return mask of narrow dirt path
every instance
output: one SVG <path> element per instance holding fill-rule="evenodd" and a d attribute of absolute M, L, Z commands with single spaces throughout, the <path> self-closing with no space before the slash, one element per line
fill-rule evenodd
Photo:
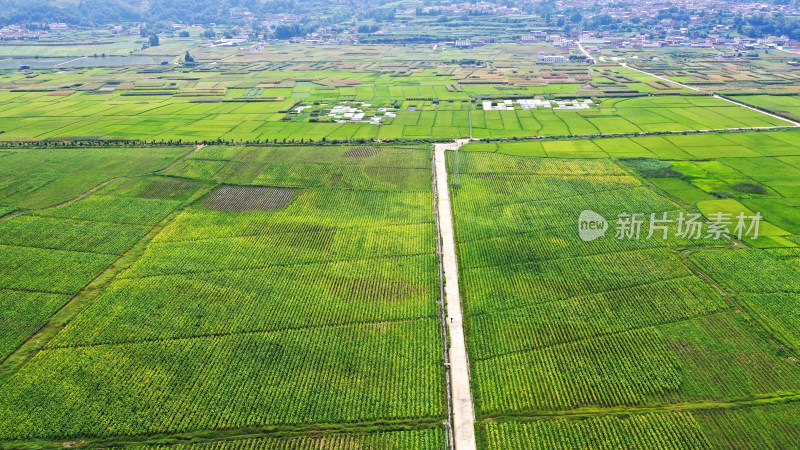
<path fill-rule="evenodd" d="M 578 40 L 578 47 L 581 52 L 588 58 L 592 61 L 592 64 L 595 64 L 596 62 L 595 58 L 591 56 L 587 50 L 586 51 L 582 44 Z"/>
<path fill-rule="evenodd" d="M 470 140 L 465 139 L 446 144 L 434 144 L 434 159 L 439 227 L 442 244 L 442 259 L 445 281 L 445 294 L 450 342 L 449 352 L 451 381 L 454 441 L 456 450 L 472 450 L 477 449 L 475 431 L 475 418 L 470 383 L 469 364 L 466 350 L 460 294 L 458 280 L 458 267 L 455 246 L 453 224 L 445 155 L 446 150 L 455 150 Z"/>
<path fill-rule="evenodd" d="M 181 163 L 200 150 L 205 147 L 205 144 L 201 144 L 196 146 L 193 150 L 185 154 L 171 163 L 161 169 L 155 171 L 154 174 L 158 174 L 163 173 L 171 169 L 177 165 Z"/>
<path fill-rule="evenodd" d="M 84 57 L 79 57 L 71 60 L 59 63 L 52 66 L 53 67 L 58 67 L 74 62 L 82 60 L 88 58 L 87 56 L 82 56 Z"/>

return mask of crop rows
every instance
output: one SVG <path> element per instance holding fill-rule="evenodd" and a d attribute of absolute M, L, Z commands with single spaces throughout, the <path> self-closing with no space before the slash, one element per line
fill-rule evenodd
<path fill-rule="evenodd" d="M 472 374 L 478 380 L 474 392 L 477 410 L 482 414 L 491 414 L 504 411 L 555 410 L 593 405 L 597 406 L 640 405 L 649 399 L 677 390 L 681 387 L 682 379 L 678 359 L 668 353 L 659 333 L 646 329 L 606 336 L 527 352 L 515 353 L 473 363 Z"/>
<path fill-rule="evenodd" d="M 681 392 L 665 398 L 670 401 L 692 401 L 711 398 L 730 399 L 751 399 L 757 396 L 781 392 L 800 392 L 800 368 L 790 360 L 777 352 L 775 346 L 757 334 L 732 311 L 658 327 L 665 343 L 681 362 L 683 378 Z"/>
<path fill-rule="evenodd" d="M 281 224 L 292 221 L 303 222 L 319 227 L 330 226 L 341 227 L 353 225 L 362 226 L 380 226 L 384 224 L 407 224 L 432 223 L 431 203 L 430 192 L 374 192 L 328 189 L 305 190 L 302 195 L 298 195 L 286 209 L 272 213 L 243 213 L 235 215 L 209 212 L 196 213 L 188 230 L 175 230 L 170 236 L 178 235 L 203 237 L 212 236 L 250 235 L 254 229 L 259 233 L 276 223 Z M 224 224 L 215 230 L 211 223 Z M 180 217 L 176 224 L 182 221 Z"/>
<path fill-rule="evenodd" d="M 197 182 L 181 179 L 163 176 L 152 176 L 150 177 L 137 177 L 122 180 L 108 185 L 98 192 L 100 195 L 110 195 L 128 197 L 136 197 L 150 199 L 185 200 L 201 186 Z"/>
<path fill-rule="evenodd" d="M 188 241 L 153 243 L 144 254 L 123 276 L 130 277 L 226 270 L 255 269 L 278 265 L 283 266 L 328 261 L 374 259 L 432 253 L 434 244 L 430 238 L 434 228 L 432 224 L 415 224 L 415 225 L 335 229 L 331 228 L 301 232 L 294 232 L 256 236 L 208 239 L 200 241 Z"/>
<path fill-rule="evenodd" d="M 719 295 L 702 281 L 694 277 L 687 277 L 586 296 L 554 301 L 503 311 L 495 311 L 470 317 L 468 331 L 470 342 L 470 359 L 475 361 L 509 353 L 535 349 L 656 325 L 682 320 L 711 313 L 727 307 Z"/>
<path fill-rule="evenodd" d="M 459 186 L 452 189 L 467 340 L 477 417 L 601 407 L 668 404 L 691 401 L 749 399 L 777 392 L 796 391 L 800 385 L 800 370 L 776 353 L 764 339 L 738 319 L 733 307 L 712 285 L 694 275 L 678 253 L 678 249 L 718 244 L 707 239 L 691 240 L 671 236 L 665 241 L 659 233 L 647 241 L 649 213 L 666 211 L 672 220 L 682 209 L 629 176 L 607 160 L 554 160 L 463 152 Z M 689 256 L 725 286 L 737 284 L 759 292 L 771 292 L 770 286 L 792 289 L 796 273 L 786 264 L 753 251 L 697 250 Z M 610 222 L 605 236 L 591 242 L 581 241 L 576 225 L 581 210 L 595 210 Z M 622 212 L 646 214 L 639 239 L 615 239 L 616 217 Z M 564 436 L 565 447 L 615 447 L 615 441 L 604 441 L 588 428 Z M 527 444 L 504 441 L 487 448 L 528 448 Z M 546 439 L 538 446 L 547 448 L 551 442 Z M 678 230 L 673 222 L 670 235 Z M 738 255 L 739 263 L 728 263 Z"/>
<path fill-rule="evenodd" d="M 254 427 L 354 423 L 383 429 L 385 422 L 413 428 L 419 423 L 439 423 L 446 415 L 440 328 L 436 300 L 438 292 L 430 171 L 427 167 L 418 191 L 368 191 L 307 188 L 302 192 L 274 186 L 225 186 L 199 202 L 189 206 L 163 227 L 133 264 L 113 280 L 34 357 L 4 381 L 0 410 L 0 439 L 104 437 Z M 77 203 L 43 211 L 52 223 L 73 218 L 147 224 L 170 214 L 165 205 L 178 205 L 194 192 L 184 186 L 202 186 L 199 182 L 143 177 L 114 183 Z M 418 444 L 424 448 L 439 447 L 444 435 L 384 439 L 370 433 L 364 445 Z M 269 150 L 242 148 L 223 156 L 260 158 Z M 314 439 L 273 441 L 301 448 L 328 443 Z M 231 211 L 208 208 L 217 195 Z M 377 164 L 363 170 L 399 172 Z M 235 162 L 248 170 L 262 163 Z M 369 159 L 385 158 L 386 150 Z"/>
<path fill-rule="evenodd" d="M 436 316 L 436 261 L 432 255 L 414 257 L 274 267 L 261 270 L 231 271 L 115 280 L 90 307 L 72 321 L 54 340 L 52 345 L 59 346 L 174 338 L 214 334 L 277 330 L 339 324 L 392 321 Z"/>
<path fill-rule="evenodd" d="M 172 446 L 160 446 L 134 447 L 134 449 L 171 450 L 188 450 L 192 449 L 207 450 L 346 450 L 397 448 L 402 449 L 409 449 L 432 450 L 441 449 L 444 441 L 444 431 L 440 428 L 418 430 L 386 432 L 378 432 L 366 434 L 346 435 L 324 435 L 276 438 L 255 438 L 231 440 L 201 444 L 180 444 Z"/>
<path fill-rule="evenodd" d="M 590 242 L 584 242 L 580 238 L 575 224 L 560 227 L 476 240 L 466 240 L 459 245 L 460 267 L 467 269 L 476 267 L 497 266 L 576 257 L 587 257 L 607 253 L 651 249 L 662 247 L 673 248 L 687 248 L 718 244 L 720 242 L 709 238 L 697 240 L 672 236 L 663 241 L 659 232 L 655 232 L 653 238 L 647 239 L 648 230 L 647 225 L 643 225 L 640 239 L 614 239 L 614 224 L 610 222 L 606 237 Z M 667 217 L 675 217 L 676 213 L 670 212 Z M 670 230 L 675 231 L 674 225 Z"/>
<path fill-rule="evenodd" d="M 356 422 L 412 418 L 442 418 L 444 413 L 438 322 L 432 318 L 404 323 L 390 323 L 273 333 L 261 333 L 141 343 L 47 350 L 41 352 L 4 383 L 0 407 L 0 439 L 43 437 L 54 438 L 146 434 L 243 427 L 251 425 Z"/>
<path fill-rule="evenodd" d="M 691 254 L 691 258 L 709 274 L 723 285 L 740 293 L 750 292 L 759 293 L 779 293 L 783 292 L 800 293 L 800 271 L 781 261 L 761 250 L 737 250 L 735 251 L 704 251 Z"/>
<path fill-rule="evenodd" d="M 641 405 L 656 401 L 669 403 L 716 399 L 749 399 L 776 392 L 790 392 L 800 390 L 800 370 L 790 361 L 775 355 L 767 344 L 751 333 L 731 313 L 719 313 L 710 316 L 605 336 L 596 337 L 556 346 L 504 355 L 473 363 L 473 374 L 480 382 L 476 385 L 475 396 L 478 410 L 485 414 L 513 411 L 543 410 L 598 406 Z"/>
<path fill-rule="evenodd" d="M 6 174 L 0 184 L 0 204 L 30 209 L 48 207 L 69 200 L 114 177 L 134 175 L 160 169 L 185 152 L 186 148 L 150 148 L 132 147 L 130 148 L 95 148 L 90 150 L 78 148 L 53 148 L 31 149 L 15 152 L 0 159 L 0 173 Z"/>
<path fill-rule="evenodd" d="M 697 421 L 714 448 L 735 449 L 792 448 L 800 441 L 800 403 L 793 402 L 789 403 L 737 409 L 726 409 L 703 411 L 694 414 Z"/>
<path fill-rule="evenodd" d="M 689 449 L 704 450 L 710 448 L 710 444 L 705 438 L 700 426 L 690 413 L 675 412 L 675 413 L 641 414 L 626 417 L 614 416 L 601 416 L 580 420 L 558 419 L 550 420 L 495 422 L 486 422 L 481 430 L 482 437 L 488 449 L 562 449 L 566 450 L 585 449 L 629 450 L 648 449 Z"/>
<path fill-rule="evenodd" d="M 375 156 L 380 153 L 383 149 L 377 147 L 373 147 L 355 147 L 343 154 L 342 156 L 348 158 L 367 158 Z"/>
<path fill-rule="evenodd" d="M 685 267 L 675 253 L 664 249 L 651 249 L 545 261 L 536 261 L 519 265 L 488 267 L 464 270 L 461 275 L 464 295 L 465 307 L 469 314 L 536 304 L 541 302 L 587 295 L 689 276 L 691 272 Z"/>
<path fill-rule="evenodd" d="M 757 318 L 761 322 L 787 346 L 796 349 L 800 349 L 800 304 L 797 300 L 799 295 L 795 293 L 773 293 L 769 294 L 755 293 L 748 293 L 739 296 L 738 299 L 752 310 Z"/>
<path fill-rule="evenodd" d="M 20 247 L 0 245 L 0 288 L 5 288 L 21 290 L 40 291 L 65 294 L 74 294 L 99 273 L 103 269 L 116 259 L 116 255 L 106 255 L 102 254 L 40 249 L 31 247 Z"/>
<path fill-rule="evenodd" d="M 113 254 L 122 254 L 135 242 L 147 233 L 150 227 L 133 225 L 46 217 L 27 215 L 23 215 L 7 221 L 0 223 L 0 244 L 48 249 Z"/>
<path fill-rule="evenodd" d="M 648 218 L 650 213 L 672 212 L 677 209 L 675 204 L 655 194 L 648 188 L 640 187 L 587 193 L 566 198 L 559 198 L 536 200 L 527 200 L 523 197 L 510 200 L 513 196 L 508 192 L 509 201 L 505 203 L 496 201 L 498 196 L 488 195 L 484 192 L 477 192 L 471 189 L 456 193 L 453 199 L 454 208 L 464 212 L 462 217 L 457 219 L 461 224 L 457 232 L 458 240 L 462 242 L 470 240 L 527 233 L 547 229 L 573 226 L 573 235 L 577 233 L 577 220 L 583 210 L 593 210 L 610 221 L 607 237 L 614 237 L 615 221 L 618 215 L 625 212 L 646 214 Z M 468 177 L 462 176 L 462 185 L 468 186 L 470 182 Z M 642 228 L 644 234 L 640 237 L 644 239 L 648 232 L 646 223 Z"/>
<path fill-rule="evenodd" d="M 107 222 L 136 225 L 154 225 L 163 219 L 180 204 L 180 201 L 96 195 L 92 195 L 77 202 L 45 210 L 38 211 L 34 214 L 45 217 L 65 218 L 79 220 Z"/>
<path fill-rule="evenodd" d="M 0 309 L 4 313 L 0 317 L 0 361 L 4 360 L 7 356 L 39 329 L 44 322 L 68 300 L 70 296 L 35 292 L 17 291 L 4 289 L 0 289 Z"/>
<path fill-rule="evenodd" d="M 18 216 L 0 224 L 0 287 L 13 290 L 0 289 L 0 303 L 5 303 L 2 308 L 6 313 L 0 321 L 0 361 L 12 351 L 48 322 L 49 318 L 99 274 L 147 233 L 155 221 L 159 220 L 181 202 L 175 201 L 158 201 L 154 206 L 141 199 L 93 194 L 72 204 Z M 118 181 L 105 187 L 117 187 L 125 182 Z M 110 210 L 93 210 L 103 204 Z"/>
<path fill-rule="evenodd" d="M 208 180 L 214 180 L 236 184 L 255 184 L 291 187 L 332 187 L 377 190 L 428 190 L 430 186 L 430 151 L 426 148 L 406 148 L 364 147 L 374 149 L 359 157 L 347 156 L 353 150 L 349 147 L 221 147 L 216 146 L 203 149 L 169 171 L 171 175 Z"/>
<path fill-rule="evenodd" d="M 348 146 L 296 146 L 286 147 L 274 146 L 268 147 L 246 146 L 206 146 L 191 156 L 189 160 L 208 160 L 233 161 L 242 163 L 265 164 L 318 164 L 392 168 L 393 169 L 430 169 L 430 148 L 426 145 L 418 146 L 366 147 L 381 150 L 368 158 L 346 156 L 355 148 Z"/>

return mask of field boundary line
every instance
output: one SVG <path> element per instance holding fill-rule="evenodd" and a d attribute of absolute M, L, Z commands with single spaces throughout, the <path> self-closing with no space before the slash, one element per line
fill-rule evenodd
<path fill-rule="evenodd" d="M 595 295 L 604 295 L 628 289 L 633 289 L 646 287 L 661 283 L 668 283 L 688 278 L 696 278 L 694 274 L 679 276 L 658 281 L 634 284 L 628 286 L 615 288 L 591 293 L 556 299 L 550 299 L 534 303 L 527 305 L 515 306 L 499 309 L 495 309 L 490 312 L 479 312 L 470 314 L 470 317 L 477 317 L 499 313 L 511 312 L 527 308 L 564 301 L 575 300 Z"/>
<path fill-rule="evenodd" d="M 51 315 L 43 325 L 4 359 L 0 361 L 0 382 L 15 373 L 47 346 L 56 334 L 69 322 L 91 305 L 104 288 L 137 261 L 141 254 L 137 255 L 131 251 L 141 246 L 145 247 L 159 232 L 191 203 L 192 198 L 179 204 L 163 219 L 154 225 L 133 244 L 129 250 L 118 256 L 95 276 L 80 288 L 77 292 L 66 294 L 70 298 L 60 308 Z M 202 195 L 204 189 L 200 188 L 194 195 Z M 134 257 L 133 261 L 126 261 L 129 257 Z M 44 345 L 39 341 L 44 340 Z"/>
<path fill-rule="evenodd" d="M 111 183 L 119 180 L 157 174 L 161 173 L 187 158 L 193 153 L 198 151 L 206 145 L 204 144 L 197 146 L 191 151 L 169 164 L 165 167 L 154 171 L 141 174 L 119 176 L 106 180 L 86 191 L 72 198 L 51 206 L 27 210 L 22 210 L 14 211 L 4 216 L 0 217 L 0 223 L 15 217 L 28 213 L 34 213 L 38 211 L 43 211 L 72 204 L 85 198 Z M 110 222 L 126 225 L 139 225 L 134 223 L 116 222 Z M 68 218 L 66 219 L 81 220 L 83 219 Z M 89 222 L 104 222 L 102 221 L 92 221 L 86 220 Z"/>
<path fill-rule="evenodd" d="M 448 321 L 450 344 L 449 352 L 450 356 L 451 380 L 453 399 L 453 425 L 456 450 L 473 450 L 477 448 L 475 428 L 475 416 L 471 389 L 469 365 L 464 332 L 462 310 L 458 279 L 458 268 L 450 197 L 446 163 L 446 150 L 456 150 L 469 140 L 457 140 L 451 144 L 434 144 L 434 166 L 436 173 L 438 218 L 440 226 L 439 230 L 442 241 L 442 255 L 445 277 L 445 293 Z"/>
<path fill-rule="evenodd" d="M 482 421 L 554 419 L 569 417 L 582 418 L 590 418 L 607 415 L 626 415 L 639 413 L 682 412 L 748 407 L 753 407 L 763 405 L 786 403 L 800 401 L 800 392 L 781 393 L 761 394 L 748 399 L 716 400 L 679 403 L 666 403 L 650 406 L 623 406 L 601 407 L 583 407 L 570 410 L 534 410 L 499 413 L 487 416 Z"/>
<path fill-rule="evenodd" d="M 727 305 L 725 307 L 704 313 L 666 321 L 635 327 L 628 328 L 604 333 L 594 334 L 583 337 L 556 342 L 552 344 L 514 350 L 496 354 L 481 358 L 476 358 L 476 361 L 487 361 L 508 356 L 540 351 L 555 349 L 565 346 L 600 338 L 606 338 L 639 331 L 651 329 L 655 329 L 661 327 L 690 321 L 727 313 L 735 311 L 735 307 Z"/>
<path fill-rule="evenodd" d="M 115 448 L 136 445 L 160 446 L 165 444 L 164 440 L 170 440 L 169 444 L 194 444 L 213 443 L 223 441 L 235 442 L 241 440 L 264 438 L 290 438 L 344 436 L 356 436 L 375 432 L 375 427 L 380 432 L 384 432 L 435 429 L 441 425 L 440 417 L 409 417 L 393 419 L 377 419 L 373 421 L 298 423 L 281 423 L 262 426 L 227 428 L 204 428 L 182 432 L 169 432 L 154 434 L 143 434 L 129 435 L 121 434 L 106 436 L 84 436 L 80 438 L 69 437 L 36 439 L 0 439 L 0 448 L 40 448 L 43 441 L 53 444 L 44 448 L 63 448 L 65 441 L 78 439 L 82 444 L 81 448 Z M 17 444 L 17 447 L 3 447 L 4 444 Z M 88 447 L 82 445 L 89 443 Z"/>
<path fill-rule="evenodd" d="M 290 267 L 320 264 L 330 264 L 354 262 L 360 262 L 377 261 L 387 259 L 433 256 L 435 256 L 428 252 L 422 253 L 386 255 L 369 258 L 357 258 L 351 259 L 329 260 L 310 261 L 278 264 L 271 264 L 255 267 L 233 268 L 225 268 L 201 271 L 190 271 L 167 273 L 140 275 L 127 275 L 124 273 L 120 273 L 120 279 L 141 279 L 157 277 L 172 276 L 195 274 L 204 274 L 230 272 L 255 271 L 268 269 L 275 267 Z"/>
<path fill-rule="evenodd" d="M 174 167 L 178 164 L 183 162 L 191 156 L 206 146 L 205 144 L 201 144 L 194 147 L 193 149 L 177 159 L 166 166 L 153 172 L 153 174 L 158 174 L 166 172 Z"/>
<path fill-rule="evenodd" d="M 323 228 L 312 230 L 288 230 L 271 233 L 239 234 L 227 236 L 221 236 L 199 237 L 184 239 L 163 239 L 153 243 L 150 245 L 163 245 L 171 243 L 192 242 L 202 242 L 218 240 L 235 239 L 258 237 L 271 237 L 280 236 L 288 234 L 313 233 L 319 233 L 340 230 L 363 229 L 363 225 L 350 225 L 339 227 L 331 226 L 327 226 Z M 403 224 L 399 223 L 395 223 L 377 226 L 373 229 L 380 229 L 398 227 L 415 227 L 429 225 L 435 225 L 434 222 L 426 221 L 428 222 L 420 222 Z"/>
<path fill-rule="evenodd" d="M 714 97 L 730 102 L 749 109 L 755 111 L 771 116 L 771 117 L 786 121 L 792 124 L 797 127 L 800 127 L 800 123 L 796 121 L 778 115 L 770 112 L 766 110 L 749 105 L 745 103 L 740 102 L 719 94 L 714 94 Z"/>
<path fill-rule="evenodd" d="M 712 92 L 711 96 L 718 99 L 746 108 L 789 123 L 796 127 L 800 127 L 800 123 L 795 121 L 763 110 L 725 97 Z M 706 92 L 694 87 L 693 87 L 668 79 L 668 78 L 653 74 L 630 66 L 626 63 L 621 63 L 620 65 L 627 68 L 662 80 L 696 92 Z M 765 128 L 763 127 L 754 127 L 757 128 Z M 745 128 L 737 128 L 741 130 Z"/>
<path fill-rule="evenodd" d="M 274 333 L 282 333 L 296 331 L 327 329 L 336 329 L 350 327 L 355 327 L 384 324 L 401 324 L 419 322 L 426 320 L 435 320 L 436 316 L 424 315 L 423 316 L 384 320 L 374 320 L 358 322 L 341 323 L 308 325 L 293 327 L 287 327 L 268 330 L 243 330 L 201 334 L 184 336 L 164 337 L 158 337 L 116 342 L 108 342 L 86 343 L 48 346 L 41 349 L 43 351 L 90 348 L 96 347 L 130 345 L 165 342 L 184 341 L 199 339 L 223 338 L 227 337 L 249 335 L 266 335 Z"/>

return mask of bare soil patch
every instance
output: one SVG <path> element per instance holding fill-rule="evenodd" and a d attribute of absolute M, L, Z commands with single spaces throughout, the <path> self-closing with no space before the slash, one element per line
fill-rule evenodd
<path fill-rule="evenodd" d="M 285 207 L 292 199 L 298 189 L 265 187 L 261 186 L 246 186 L 224 185 L 218 188 L 214 191 L 203 201 L 203 205 L 209 208 L 224 211 L 242 211 L 257 210 L 270 211 L 279 210 Z"/>
<path fill-rule="evenodd" d="M 366 158 L 374 156 L 380 153 L 383 150 L 380 148 L 368 146 L 361 147 L 353 147 L 347 152 L 343 154 L 343 157 L 354 158 Z"/>

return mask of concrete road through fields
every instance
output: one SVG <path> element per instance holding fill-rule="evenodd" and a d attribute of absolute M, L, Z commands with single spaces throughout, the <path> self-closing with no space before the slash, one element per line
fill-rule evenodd
<path fill-rule="evenodd" d="M 452 216 L 446 165 L 445 150 L 455 150 L 470 140 L 465 139 L 446 144 L 434 144 L 434 161 L 438 199 L 437 205 L 440 224 L 439 228 L 442 242 L 442 257 L 445 279 L 445 295 L 450 343 L 449 353 L 451 378 L 454 441 L 456 450 L 476 450 L 475 419 L 470 383 L 469 365 L 466 351 L 458 277 L 458 267 L 455 247 Z"/>

